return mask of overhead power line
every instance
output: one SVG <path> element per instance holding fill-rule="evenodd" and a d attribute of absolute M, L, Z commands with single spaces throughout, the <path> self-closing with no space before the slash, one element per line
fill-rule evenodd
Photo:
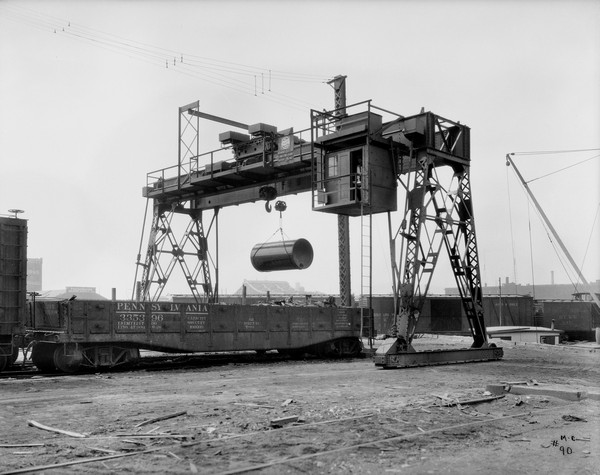
<path fill-rule="evenodd" d="M 285 71 L 255 66 L 212 58 L 170 49 L 135 40 L 81 25 L 16 4 L 8 5 L 0 4 L 0 9 L 3 13 L 2 17 L 48 33 L 59 34 L 71 39 L 144 62 L 148 64 L 202 80 L 244 94 L 257 95 L 256 76 L 261 79 L 260 96 L 270 101 L 302 111 L 315 105 L 296 97 L 286 95 L 274 90 L 273 85 L 282 82 L 326 83 L 327 79 L 316 74 Z M 268 88 L 263 87 L 266 81 Z"/>

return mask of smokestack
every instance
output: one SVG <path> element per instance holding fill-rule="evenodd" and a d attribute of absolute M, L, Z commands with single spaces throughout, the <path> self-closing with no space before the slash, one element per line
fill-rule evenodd
<path fill-rule="evenodd" d="M 553 286 L 555 282 L 554 281 L 554 272 L 552 269 L 551 274 L 551 283 Z"/>
<path fill-rule="evenodd" d="M 505 284 L 508 285 L 509 283 L 509 277 L 505 277 Z"/>

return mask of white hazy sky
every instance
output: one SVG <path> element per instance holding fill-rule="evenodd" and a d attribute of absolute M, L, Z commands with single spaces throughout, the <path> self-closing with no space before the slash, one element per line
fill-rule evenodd
<path fill-rule="evenodd" d="M 59 289 L 69 286 L 94 286 L 107 297 L 114 286 L 120 299 L 131 295 L 146 202 L 141 193 L 148 172 L 177 164 L 178 107 L 199 99 L 201 110 L 245 123 L 265 122 L 284 128 L 304 129 L 310 125 L 310 109 L 333 108 L 333 91 L 322 81 L 339 74 L 347 75 L 348 104 L 372 98 L 374 105 L 405 115 L 417 114 L 422 108 L 471 126 L 472 186 L 483 283 L 496 286 L 499 277 L 522 283 L 549 283 L 552 270 L 557 284 L 570 282 L 540 222 L 503 157 L 509 152 L 596 149 L 600 147 L 600 1 L 553 1 L 217 1 L 44 1 L 0 1 L 0 214 L 19 207 L 29 221 L 29 256 L 44 258 L 44 289 Z M 279 215 L 265 213 L 262 202 L 224 209 L 220 213 L 220 291 L 233 292 L 247 279 L 286 280 L 310 290 L 338 293 L 336 216 L 311 212 L 309 194 L 288 198 L 282 226 L 288 238 L 306 237 L 313 244 L 316 260 L 304 271 L 260 274 L 251 267 L 249 256 L 252 246 L 269 238 L 279 228 Z M 532 189 L 590 282 L 600 278 L 599 181 L 600 169 L 597 151 L 516 157 L 517 163 L 528 181 L 595 156 L 591 160 L 531 183 Z M 389 293 L 391 285 L 386 219 L 381 215 L 374 223 L 374 293 Z M 360 253 L 356 220 L 352 220 L 353 291 L 360 291 Z M 274 72 L 270 90 L 263 94 L 260 76 L 256 96 L 254 74 L 240 74 L 241 64 Z M 202 123 L 201 152 L 218 147 L 217 134 L 229 127 Z M 434 293 L 455 283 L 443 267 L 433 282 Z M 164 67 L 173 55 L 167 51 L 180 52 L 189 66 Z M 187 292 L 185 285 L 175 279 L 167 292 Z M 275 76 L 275 71 L 293 72 L 286 81 Z M 117 39 L 118 43 L 108 48 L 101 38 Z M 156 56 L 143 54 L 151 44 Z M 192 59 L 204 62 L 193 68 Z"/>

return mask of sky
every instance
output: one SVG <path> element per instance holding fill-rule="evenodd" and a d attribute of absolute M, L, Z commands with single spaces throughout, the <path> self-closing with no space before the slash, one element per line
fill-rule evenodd
<path fill-rule="evenodd" d="M 28 256 L 43 258 L 43 290 L 89 285 L 108 298 L 115 287 L 118 298 L 130 298 L 135 281 L 137 253 L 145 253 L 147 243 L 141 241 L 146 201 L 142 194 L 148 172 L 176 165 L 178 149 L 178 107 L 199 100 L 201 111 L 249 124 L 263 122 L 283 128 L 308 129 L 311 109 L 334 108 L 333 89 L 325 82 L 339 74 L 347 75 L 347 103 L 372 100 L 374 105 L 408 116 L 424 109 L 471 127 L 471 180 L 482 281 L 491 286 L 508 277 L 511 282 L 544 284 L 572 282 L 548 235 L 504 157 L 509 153 L 548 151 L 564 153 L 514 155 L 515 162 L 588 281 L 600 280 L 600 60 L 600 2 L 590 0 L 520 1 L 257 1 L 20 1 L 0 0 L 0 215 L 19 208 L 29 225 Z M 289 207 L 283 216 L 265 212 L 263 202 L 226 208 L 219 213 L 219 285 L 222 293 L 234 293 L 245 280 L 284 280 L 310 291 L 338 293 L 337 217 L 312 211 L 309 193 L 284 198 Z M 259 273 L 250 266 L 250 251 L 255 244 L 268 240 L 281 228 L 288 239 L 307 238 L 315 252 L 312 267 L 301 271 Z M 373 218 L 373 294 L 387 294 L 392 289 L 386 216 Z M 360 222 L 351 218 L 352 290 L 360 294 Z M 218 135 L 230 127 L 202 121 L 200 136 L 200 152 L 219 148 Z M 442 264 L 431 285 L 433 294 L 455 285 L 452 275 Z M 188 288 L 176 272 L 164 292 L 185 294 Z"/>

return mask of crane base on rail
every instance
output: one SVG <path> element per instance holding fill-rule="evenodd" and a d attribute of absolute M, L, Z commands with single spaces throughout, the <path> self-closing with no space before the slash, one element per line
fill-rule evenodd
<path fill-rule="evenodd" d="M 427 366 L 476 362 L 499 360 L 503 357 L 503 349 L 500 347 L 491 346 L 489 347 L 439 350 L 416 351 L 410 347 L 407 351 L 389 352 L 377 352 L 374 356 L 374 364 L 385 369 Z"/>

